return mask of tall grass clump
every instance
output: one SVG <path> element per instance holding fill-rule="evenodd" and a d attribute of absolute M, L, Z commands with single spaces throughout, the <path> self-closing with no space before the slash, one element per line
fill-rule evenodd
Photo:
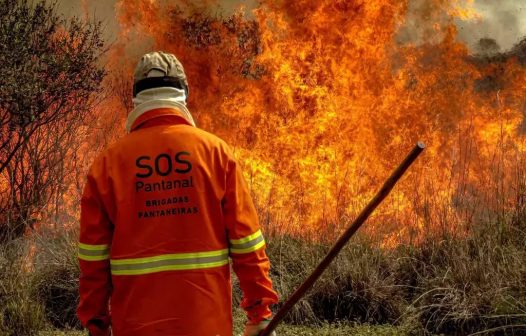
<path fill-rule="evenodd" d="M 81 327 L 75 315 L 78 300 L 78 280 L 79 272 L 76 257 L 76 233 L 72 231 L 59 234 L 44 230 L 39 234 L 10 242 L 0 248 L 0 335 L 26 336 L 36 335 L 43 330 L 52 328 L 69 329 Z"/>
<path fill-rule="evenodd" d="M 337 260 L 328 269 L 322 277 L 299 303 L 288 317 L 288 321 L 294 323 L 313 323 L 318 324 L 325 321 L 349 320 L 362 323 L 376 323 L 383 324 L 395 321 L 401 313 L 403 306 L 403 298 L 395 284 L 394 267 L 381 249 L 374 249 L 364 241 L 348 245 Z M 308 243 L 289 237 L 274 237 L 269 240 L 268 251 L 272 264 L 272 275 L 275 287 L 280 293 L 283 299 L 291 294 L 297 288 L 329 250 L 329 245 Z"/>
<path fill-rule="evenodd" d="M 78 237 L 77 232 L 73 230 L 60 235 L 52 234 L 49 233 L 40 235 L 36 241 L 36 247 L 39 252 L 34 261 L 34 270 L 32 278 L 32 289 L 35 295 L 44 308 L 46 313 L 46 319 L 53 327 L 60 328 L 80 328 L 81 326 L 76 316 L 76 309 L 79 301 L 78 292 L 78 285 L 80 272 L 77 257 L 78 246 L 77 241 Z"/>
<path fill-rule="evenodd" d="M 384 324 L 389 323 L 407 327 L 409 333 L 424 334 L 465 335 L 472 334 L 497 335 L 526 335 L 526 250 L 524 222 L 517 222 L 515 217 L 515 221 L 504 224 L 492 222 L 481 224 L 468 235 L 462 236 L 448 232 L 430 233 L 418 243 L 387 248 L 382 248 L 369 237 L 362 234 L 355 237 L 317 283 L 288 316 L 288 322 L 296 324 L 348 321 L 358 323 Z M 284 299 L 291 294 L 309 274 L 328 251 L 331 244 L 317 244 L 283 236 L 276 236 L 269 239 L 268 252 L 272 262 L 272 275 L 275 286 Z"/>
<path fill-rule="evenodd" d="M 0 246 L 0 335 L 10 336 L 13 335 L 34 335 L 45 326 L 44 308 L 31 294 L 31 281 L 29 265 L 24 261 L 30 246 L 22 239 L 12 241 L 8 244 Z"/>

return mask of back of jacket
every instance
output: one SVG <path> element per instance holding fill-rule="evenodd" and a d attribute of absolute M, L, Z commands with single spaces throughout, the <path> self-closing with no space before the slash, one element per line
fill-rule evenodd
<path fill-rule="evenodd" d="M 264 250 L 264 240 L 259 227 L 255 210 L 240 170 L 226 144 L 216 137 L 170 116 L 156 116 L 155 110 L 150 116 L 152 122 L 132 132 L 98 158 L 91 168 L 82 202 L 81 228 L 79 254 L 81 269 L 81 300 L 78 311 L 81 322 L 104 335 L 110 320 L 107 301 L 110 296 L 111 322 L 114 335 L 178 335 L 221 336 L 232 335 L 231 292 L 229 257 L 231 257 L 245 295 L 243 304 L 250 318 L 260 320 L 270 316 L 268 305 L 277 301 L 268 276 L 269 263 Z"/>

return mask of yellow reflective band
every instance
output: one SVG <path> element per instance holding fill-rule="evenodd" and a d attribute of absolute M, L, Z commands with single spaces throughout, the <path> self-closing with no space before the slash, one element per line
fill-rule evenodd
<path fill-rule="evenodd" d="M 87 244 L 79 243 L 79 248 L 86 250 L 97 251 L 105 250 L 109 249 L 109 245 L 108 244 L 96 245 L 91 245 Z"/>
<path fill-rule="evenodd" d="M 259 230 L 254 233 L 246 237 L 240 239 L 232 240 L 231 238 L 230 243 L 232 244 L 236 244 L 234 245 L 241 244 L 242 244 L 250 241 L 262 235 L 261 230 Z"/>
<path fill-rule="evenodd" d="M 78 254 L 78 258 L 87 261 L 98 261 L 105 260 L 109 259 L 110 246 L 106 244 L 102 245 L 91 245 L 87 244 L 79 243 Z"/>
<path fill-rule="evenodd" d="M 127 259 L 112 259 L 110 264 L 114 265 L 139 264 L 148 262 L 152 262 L 159 261 L 176 259 L 174 260 L 186 259 L 190 259 L 221 256 L 224 255 L 228 255 L 228 249 L 224 249 L 222 250 L 203 252 L 188 253 L 170 254 L 161 255 L 150 257 L 137 258 Z"/>
<path fill-rule="evenodd" d="M 265 245 L 265 241 L 263 240 L 261 241 L 255 245 L 250 247 L 240 249 L 232 248 L 230 250 L 231 253 L 238 254 L 244 254 L 248 253 L 253 252 L 261 248 Z"/>
<path fill-rule="evenodd" d="M 112 269 L 111 273 L 114 275 L 140 275 L 160 272 L 165 271 L 188 270 L 202 269 L 218 267 L 229 264 L 228 258 L 227 260 L 215 262 L 198 264 L 178 265 L 171 265 L 140 269 L 132 270 L 116 270 Z"/>
<path fill-rule="evenodd" d="M 260 230 L 246 237 L 240 239 L 234 240 L 230 240 L 230 253 L 237 254 L 242 254 L 249 253 L 255 251 L 259 249 L 265 245 L 265 241 L 263 236 Z"/>
<path fill-rule="evenodd" d="M 114 259 L 110 260 L 111 268 L 112 275 L 137 275 L 153 273 L 165 271 L 188 270 L 205 269 L 227 265 L 229 263 L 228 254 L 228 248 L 221 250 L 190 253 L 168 254 L 149 257 L 126 259 Z"/>
<path fill-rule="evenodd" d="M 98 256 L 90 256 L 82 254 L 79 251 L 78 256 L 78 258 L 87 261 L 97 261 L 108 260 L 109 258 L 109 254 L 102 255 Z"/>

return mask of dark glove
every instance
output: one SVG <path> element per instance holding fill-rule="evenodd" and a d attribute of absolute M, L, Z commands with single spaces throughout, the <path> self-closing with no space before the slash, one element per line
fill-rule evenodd
<path fill-rule="evenodd" d="M 87 327 L 90 336 L 111 336 L 111 331 L 109 319 L 93 319 L 88 322 Z"/>

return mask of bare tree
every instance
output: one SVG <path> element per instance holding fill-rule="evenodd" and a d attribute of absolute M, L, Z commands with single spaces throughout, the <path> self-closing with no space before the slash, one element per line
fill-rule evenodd
<path fill-rule="evenodd" d="M 65 159 L 75 150 L 75 139 L 80 126 L 90 113 L 90 98 L 98 92 L 104 73 L 97 63 L 104 47 L 99 23 L 84 22 L 78 19 L 66 20 L 56 13 L 56 6 L 43 0 L 33 5 L 29 0 L 0 0 L 0 102 L 0 210 L 0 243 L 19 237 L 28 227 L 32 227 L 37 213 L 49 208 L 50 203 L 57 202 L 56 197 L 62 195 L 65 175 L 75 163 Z"/>

